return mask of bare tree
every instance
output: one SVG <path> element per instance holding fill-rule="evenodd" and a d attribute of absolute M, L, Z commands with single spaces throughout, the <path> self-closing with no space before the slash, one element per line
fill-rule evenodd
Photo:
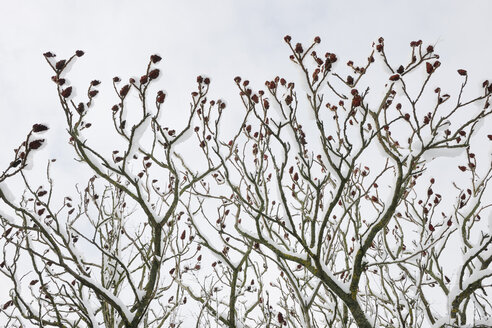
<path fill-rule="evenodd" d="M 486 194 L 492 171 L 489 154 L 477 153 L 478 138 L 492 139 L 477 128 L 489 119 L 492 85 L 486 80 L 479 94 L 468 97 L 468 72 L 458 69 L 461 85 L 455 97 L 431 85 L 441 63 L 432 46 L 424 47 L 421 41 L 411 41 L 410 60 L 404 65 L 391 65 L 381 37 L 362 66 L 348 60 L 347 68 L 339 67 L 335 53 L 316 54 L 319 36 L 307 47 L 285 37 L 292 59 L 304 77 L 295 83 L 279 77 L 266 81 L 264 90 L 252 91 L 249 81 L 235 77 L 243 108 L 236 132 L 224 131 L 225 101 L 207 99 L 211 79 L 199 76 L 184 128 L 165 127 L 161 118 L 166 94 L 160 91 L 153 97 L 149 88 L 159 75 L 159 55 L 152 55 L 144 75 L 123 85 L 117 76 L 112 80 L 119 102 L 112 107 L 113 129 L 123 142 L 109 155 L 97 149 L 86 134 L 99 80 L 91 81 L 86 100 L 77 104 L 64 76 L 67 66 L 84 53 L 80 51 L 67 60 L 56 60 L 51 52 L 44 54 L 52 69 L 71 144 L 78 158 L 94 175 L 84 188 L 77 188 L 77 197 L 58 198 L 51 177 L 51 162 L 47 165 L 46 186 L 35 187 L 24 171 L 35 151 L 46 141 L 37 136 L 49 127 L 36 123 L 1 176 L 0 197 L 9 211 L 1 214 L 4 230 L 1 272 L 13 282 L 10 298 L 1 308 L 8 327 L 29 323 L 40 326 L 69 327 L 177 327 L 181 325 L 240 327 L 465 327 L 491 324 L 492 305 L 487 297 L 491 290 L 492 235 L 490 228 L 491 203 Z M 21 179 L 27 191 L 16 199 L 8 191 L 6 182 Z M 138 94 L 140 113 L 128 112 L 128 92 Z M 370 71 L 380 61 L 386 80 L 379 86 Z M 443 175 L 436 163 L 457 175 L 451 179 Z M 465 156 L 457 162 L 446 154 Z"/>
<path fill-rule="evenodd" d="M 104 156 L 85 139 L 83 132 L 92 125 L 85 119 L 97 93 L 98 80 L 92 81 L 87 91 L 88 101 L 76 104 L 71 97 L 72 87 L 65 85 L 64 70 L 77 56 L 82 56 L 84 52 L 78 51 L 71 59 L 55 61 L 52 52 L 43 54 L 56 74 L 51 78 L 56 84 L 60 103 L 65 115 L 70 141 L 78 157 L 95 175 L 88 182 L 86 187 L 78 192 L 80 198 L 74 201 L 68 196 L 57 206 L 52 198 L 53 186 L 48 168 L 47 187 L 33 188 L 21 169 L 27 164 L 30 153 L 44 143 L 42 139 L 31 140 L 36 132 L 48 129 L 45 125 L 36 124 L 26 140 L 16 151 L 15 159 L 2 177 L 2 181 L 15 173 L 21 174 L 27 189 L 18 204 L 9 198 L 3 188 L 0 197 L 14 212 L 16 217 L 2 217 L 9 227 L 3 235 L 7 240 L 4 250 L 5 260 L 2 264 L 2 271 L 15 283 L 11 293 L 12 300 L 4 306 L 4 312 L 13 323 L 21 316 L 38 325 L 63 327 L 100 326 L 102 321 L 105 327 L 136 327 L 142 325 L 160 327 L 170 322 L 177 325 L 175 309 L 186 300 L 183 289 L 174 282 L 173 275 L 179 275 L 179 271 L 170 275 L 162 272 L 179 268 L 179 264 L 197 251 L 191 250 L 193 238 L 186 223 L 178 223 L 182 213 L 179 209 L 180 199 L 187 189 L 216 168 L 209 166 L 199 173 L 188 171 L 182 164 L 174 149 L 190 128 L 190 122 L 200 108 L 208 89 L 208 81 L 201 82 L 191 104 L 188 123 L 181 131 L 161 126 L 158 120 L 166 95 L 160 90 L 152 99 L 154 110 L 148 109 L 147 88 L 159 76 L 159 69 L 153 67 L 162 59 L 156 55 L 152 55 L 146 71 L 138 83 L 132 79 L 120 88 L 120 78 L 116 77 L 112 80 L 119 100 L 112 108 L 115 132 L 124 140 L 123 148 L 114 150 L 110 156 Z M 137 92 L 141 103 L 141 114 L 132 123 L 126 120 L 126 98 L 131 88 Z M 11 259 L 19 259 L 24 253 L 32 260 L 32 271 L 27 275 L 20 275 L 23 270 Z M 21 286 L 29 278 L 30 293 L 24 295 Z M 8 312 L 9 305 L 15 305 L 18 311 Z M 146 136 L 150 146 L 143 145 Z"/>

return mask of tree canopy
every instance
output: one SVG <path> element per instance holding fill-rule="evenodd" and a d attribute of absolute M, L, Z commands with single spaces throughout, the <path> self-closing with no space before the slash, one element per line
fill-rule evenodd
<path fill-rule="evenodd" d="M 69 140 L 76 157 L 93 176 L 70 197 L 71 190 L 58 192 L 52 176 L 53 160 L 48 163 L 43 185 L 33 184 L 25 167 L 41 168 L 35 156 L 47 142 L 61 142 L 42 137 L 49 124 L 36 122 L 0 176 L 1 222 L 3 227 L 0 271 L 12 281 L 11 298 L 2 304 L 0 316 L 8 328 L 32 325 L 47 327 L 316 327 L 464 327 L 491 325 L 492 222 L 489 182 L 492 176 L 490 149 L 491 134 L 479 127 L 490 121 L 492 84 L 485 80 L 479 88 L 469 87 L 468 71 L 457 69 L 457 94 L 440 88 L 436 76 L 442 64 L 432 45 L 425 46 L 421 40 L 410 42 L 408 63 L 392 64 L 382 38 L 376 41 L 364 63 L 342 62 L 335 53 L 321 52 L 319 36 L 307 45 L 285 37 L 291 60 L 302 76 L 294 82 L 278 75 L 259 87 L 239 75 L 234 78 L 242 108 L 234 108 L 221 99 L 210 99 L 211 79 L 199 75 L 182 126 L 169 126 L 165 111 L 166 92 L 155 90 L 161 56 L 153 54 L 140 78 L 112 78 L 116 102 L 109 112 L 113 122 L 106 130 L 119 138 L 111 153 L 100 148 L 103 141 L 91 138 L 91 113 L 97 106 L 99 80 L 92 80 L 85 94 L 76 95 L 67 78 L 67 67 L 84 54 L 80 49 L 67 59 L 58 59 L 54 53 L 46 52 Z M 22 195 L 12 195 L 8 185 L 21 181 L 26 189 Z"/>

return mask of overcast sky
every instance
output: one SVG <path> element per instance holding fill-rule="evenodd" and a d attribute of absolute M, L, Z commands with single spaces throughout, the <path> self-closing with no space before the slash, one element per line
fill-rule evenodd
<path fill-rule="evenodd" d="M 279 74 L 294 74 L 294 68 L 288 59 L 289 52 L 283 40 L 283 35 L 290 34 L 294 41 L 309 42 L 318 34 L 322 40 L 322 49 L 334 52 L 345 62 L 349 59 L 365 59 L 371 50 L 371 43 L 381 36 L 385 37 L 386 49 L 390 55 L 402 59 L 407 58 L 409 41 L 421 39 L 427 44 L 435 44 L 444 64 L 443 69 L 455 75 L 458 68 L 465 68 L 469 71 L 471 84 L 477 88 L 485 78 L 492 79 L 492 39 L 490 35 L 492 11 L 492 0 L 462 1 L 458 0 L 428 1 L 421 0 L 403 1 L 390 0 L 324 1 L 251 0 L 243 1 L 182 1 L 90 0 L 12 1 L 0 0 L 0 148 L 6 156 L 0 157 L 0 164 L 4 167 L 10 161 L 11 151 L 23 138 L 33 123 L 49 122 L 52 130 L 47 136 L 48 144 L 41 156 L 62 158 L 68 148 L 60 107 L 57 101 L 55 85 L 50 81 L 51 72 L 41 53 L 51 50 L 61 58 L 66 58 L 79 48 L 87 54 L 78 60 L 68 77 L 82 95 L 90 80 L 96 78 L 102 80 L 101 95 L 96 102 L 96 109 L 106 116 L 115 99 L 108 88 L 112 77 L 118 75 L 125 77 L 142 75 L 150 54 L 159 53 L 164 59 L 160 66 L 163 71 L 159 83 L 169 94 L 168 107 L 188 109 L 189 94 L 195 86 L 196 74 L 206 74 L 212 78 L 212 98 L 220 97 L 232 103 L 239 98 L 232 79 L 236 74 L 248 78 L 260 88 L 267 79 Z M 0 292 L 0 305 L 6 297 Z"/>
<path fill-rule="evenodd" d="M 0 126 L 4 140 L 2 144 L 19 141 L 32 124 L 38 121 L 49 121 L 54 129 L 63 127 L 54 87 L 49 79 L 52 74 L 41 54 L 49 49 L 62 58 L 69 56 L 77 49 L 85 49 L 86 55 L 77 62 L 69 76 L 82 93 L 92 78 L 101 79 L 104 85 L 110 86 L 110 78 L 117 74 L 123 76 L 139 75 L 145 68 L 149 55 L 156 52 L 162 55 L 163 78 L 158 82 L 168 91 L 170 104 L 174 106 L 187 106 L 189 92 L 194 88 L 196 74 L 207 74 L 213 78 L 212 94 L 230 101 L 238 98 L 232 80 L 235 75 L 245 76 L 261 87 L 265 79 L 294 70 L 282 36 L 289 33 L 295 41 L 309 42 L 317 35 L 321 36 L 323 49 L 335 52 L 345 61 L 349 58 L 364 59 L 370 51 L 371 42 L 384 35 L 388 53 L 403 56 L 408 54 L 408 42 L 420 38 L 426 43 L 435 44 L 444 64 L 444 69 L 454 72 L 463 66 L 470 72 L 472 81 L 478 85 L 483 79 L 492 77 L 492 44 L 490 34 L 492 1 L 392 1 L 388 0 L 334 1 L 146 1 L 123 0 L 111 1 L 32 0 L 10 1 L 0 0 L 0 107 L 1 115 Z M 56 143 L 49 143 L 48 152 L 55 152 Z"/>
<path fill-rule="evenodd" d="M 109 119 L 109 109 L 115 102 L 115 96 L 111 88 L 111 77 L 118 75 L 125 79 L 131 76 L 139 76 L 144 72 L 150 54 L 159 53 L 164 59 L 160 65 L 163 72 L 157 86 L 168 91 L 167 110 L 171 116 L 187 108 L 198 74 L 206 74 L 213 79 L 209 98 L 222 98 L 229 102 L 232 111 L 240 105 L 233 79 L 237 74 L 252 81 L 253 89 L 262 88 L 265 80 L 280 75 L 294 79 L 298 77 L 296 67 L 288 60 L 289 50 L 282 38 L 289 33 L 295 42 L 309 43 L 318 35 L 322 38 L 320 52 L 330 51 L 339 55 L 341 66 L 350 59 L 363 64 L 371 50 L 371 44 L 381 36 L 385 38 L 387 54 L 396 62 L 408 60 L 410 41 L 421 39 L 427 44 L 435 44 L 443 65 L 440 71 L 444 83 L 449 82 L 456 89 L 460 84 L 455 69 L 462 68 L 469 70 L 470 90 L 479 92 L 481 81 L 492 78 L 492 44 L 490 34 L 492 0 L 466 1 L 393 1 L 387 0 L 331 1 L 261 1 L 257 0 L 239 1 L 145 1 L 123 0 L 114 1 L 36 0 L 10 1 L 0 0 L 0 98 L 2 150 L 8 154 L 17 146 L 34 123 L 45 122 L 50 124 L 51 130 L 47 135 L 48 143 L 39 158 L 57 158 L 68 173 L 72 164 L 61 109 L 57 101 L 55 86 L 49 79 L 53 73 L 41 54 L 49 50 L 55 52 L 59 59 L 68 57 L 80 48 L 87 54 L 76 61 L 67 77 L 80 96 L 84 93 L 90 81 L 97 78 L 102 81 L 101 92 L 91 113 L 93 130 L 104 129 L 103 119 Z M 2 167 L 12 159 L 4 155 L 0 160 Z"/>

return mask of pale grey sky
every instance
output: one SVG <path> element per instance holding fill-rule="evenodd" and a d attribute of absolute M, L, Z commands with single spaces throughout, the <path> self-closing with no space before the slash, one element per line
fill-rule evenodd
<path fill-rule="evenodd" d="M 293 72 L 293 67 L 288 60 L 288 50 L 282 39 L 285 34 L 291 34 L 295 41 L 310 42 L 315 35 L 321 36 L 323 49 L 334 51 L 345 61 L 349 58 L 365 58 L 370 50 L 371 42 L 384 35 L 389 54 L 406 58 L 409 40 L 422 39 L 426 43 L 436 43 L 446 70 L 453 72 L 462 66 L 469 70 L 471 81 L 477 83 L 492 76 L 492 46 L 489 23 L 492 10 L 492 2 L 487 0 L 467 1 L 391 1 L 387 0 L 359 1 L 142 1 L 93 1 L 40 0 L 9 1 L 1 0 L 0 27 L 0 109 L 2 116 L 0 127 L 9 138 L 3 144 L 10 145 L 10 140 L 17 142 L 32 123 L 41 120 L 50 121 L 56 130 L 59 117 L 54 86 L 49 79 L 51 73 L 42 56 L 43 51 L 52 50 L 61 58 L 72 54 L 75 49 L 85 49 L 86 55 L 78 61 L 69 77 L 80 88 L 85 88 L 89 79 L 98 78 L 105 82 L 117 73 L 123 76 L 138 75 L 144 68 L 149 54 L 159 52 L 163 57 L 161 85 L 169 92 L 169 106 L 187 106 L 187 96 L 194 86 L 196 74 L 207 74 L 213 78 L 212 93 L 230 101 L 238 97 L 231 79 L 236 75 L 245 76 L 261 87 L 264 80 L 278 74 Z M 51 142 L 48 148 L 51 153 L 56 145 Z"/>
<path fill-rule="evenodd" d="M 460 86 L 455 74 L 457 68 L 465 68 L 470 72 L 470 86 L 478 88 L 485 78 L 492 78 L 490 24 L 492 1 L 486 0 L 466 1 L 391 1 L 387 0 L 329 1 L 261 1 L 257 0 L 241 1 L 156 1 L 34 0 L 12 1 L 0 0 L 0 102 L 2 141 L 3 150 L 8 151 L 18 144 L 34 122 L 49 122 L 52 128 L 47 136 L 49 142 L 42 156 L 64 158 L 61 154 L 68 149 L 61 112 L 56 99 L 55 85 L 49 80 L 52 73 L 41 54 L 47 50 L 55 51 L 60 59 L 69 56 L 77 49 L 86 50 L 86 55 L 76 62 L 68 77 L 82 95 L 89 81 L 95 78 L 102 80 L 101 92 L 97 99 L 94 114 L 107 118 L 107 110 L 114 102 L 110 80 L 115 74 L 126 78 L 143 73 L 149 55 L 157 51 L 164 59 L 160 67 L 164 71 L 158 85 L 169 93 L 166 106 L 174 110 L 186 108 L 198 74 L 208 74 L 212 79 L 211 97 L 220 97 L 232 104 L 239 101 L 233 79 L 237 74 L 250 79 L 254 88 L 261 88 L 265 80 L 280 75 L 297 78 L 296 68 L 288 60 L 289 51 L 283 40 L 284 34 L 290 34 L 296 42 L 309 42 L 318 34 L 322 40 L 321 49 L 337 53 L 343 66 L 348 59 L 365 60 L 371 49 L 371 43 L 381 36 L 385 37 L 387 53 L 397 61 L 407 60 L 409 41 L 421 39 L 427 44 L 435 44 L 444 64 L 441 71 L 445 79 L 455 81 L 454 86 Z M 0 164 L 10 160 L 4 156 Z"/>

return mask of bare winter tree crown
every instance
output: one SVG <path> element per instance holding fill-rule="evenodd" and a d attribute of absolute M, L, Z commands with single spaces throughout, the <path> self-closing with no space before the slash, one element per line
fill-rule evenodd
<path fill-rule="evenodd" d="M 58 59 L 51 51 L 43 54 L 50 65 L 70 144 L 77 158 L 93 176 L 71 196 L 72 190 L 58 191 L 51 178 L 54 159 L 48 163 L 43 185 L 34 185 L 25 169 L 47 141 L 48 124 L 34 124 L 0 177 L 1 221 L 2 228 L 0 270 L 12 283 L 9 296 L 0 306 L 0 321 L 7 327 L 309 327 L 481 327 L 492 326 L 491 282 L 492 234 L 490 185 L 492 169 L 489 147 L 492 136 L 479 127 L 490 123 L 492 84 L 485 80 L 479 89 L 470 88 L 467 70 L 457 69 L 458 94 L 451 95 L 436 79 L 442 63 L 433 46 L 425 46 L 421 40 L 411 42 L 408 62 L 394 65 L 386 53 L 383 37 L 374 44 L 366 62 L 341 64 L 336 54 L 318 50 L 321 39 L 317 36 L 311 44 L 294 43 L 289 35 L 284 37 L 292 60 L 302 74 L 302 81 L 291 81 L 279 76 L 265 82 L 262 90 L 240 76 L 234 78 L 241 102 L 228 108 L 225 101 L 209 99 L 210 78 L 198 76 L 196 90 L 191 93 L 185 126 L 168 126 L 163 114 L 167 93 L 153 89 L 159 74 L 160 55 L 152 55 L 141 78 L 112 78 L 116 102 L 111 108 L 112 126 L 107 127 L 121 142 L 108 154 L 90 137 L 91 115 L 101 82 L 93 79 L 85 94 L 77 96 L 65 76 L 67 66 L 85 54 L 80 49 L 68 59 Z M 20 181 L 26 189 L 22 195 L 13 195 L 8 187 Z M 236 121 L 223 125 L 232 111 Z M 378 67 L 384 72 L 370 75 Z"/>

